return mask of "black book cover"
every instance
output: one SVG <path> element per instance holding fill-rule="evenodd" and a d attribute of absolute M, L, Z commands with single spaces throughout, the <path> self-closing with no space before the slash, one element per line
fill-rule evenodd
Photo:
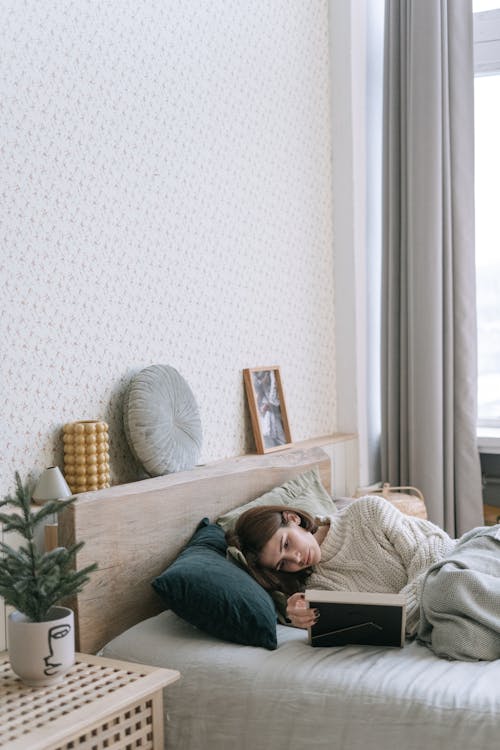
<path fill-rule="evenodd" d="M 309 631 L 309 641 L 312 646 L 340 646 L 351 644 L 404 647 L 405 629 L 405 597 L 399 594 L 378 594 L 359 592 L 340 592 L 308 589 L 305 595 L 310 607 L 318 610 L 320 614 L 318 621 Z"/>

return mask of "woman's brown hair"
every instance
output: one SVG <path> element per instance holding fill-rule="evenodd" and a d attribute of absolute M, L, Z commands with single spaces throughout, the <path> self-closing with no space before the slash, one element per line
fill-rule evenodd
<path fill-rule="evenodd" d="M 229 545 L 238 548 L 245 557 L 249 572 L 262 587 L 270 591 L 281 591 L 288 595 L 304 589 L 306 580 L 311 572 L 311 567 L 292 573 L 281 572 L 262 567 L 259 562 L 259 556 L 264 546 L 279 528 L 288 524 L 287 513 L 293 513 L 298 515 L 300 519 L 300 526 L 314 534 L 318 527 L 313 517 L 305 511 L 281 505 L 275 506 L 258 506 L 245 511 L 238 519 L 233 530 L 226 532 L 226 539 Z"/>

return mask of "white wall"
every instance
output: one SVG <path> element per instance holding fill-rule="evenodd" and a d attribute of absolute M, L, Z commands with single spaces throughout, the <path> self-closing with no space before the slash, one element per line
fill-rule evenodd
<path fill-rule="evenodd" d="M 0 494 L 12 489 L 14 469 L 35 477 L 45 466 L 62 461 L 61 425 L 77 419 L 105 418 L 110 424 L 113 483 L 138 477 L 121 426 L 121 396 L 132 375 L 152 363 L 172 364 L 187 379 L 198 399 L 204 430 L 203 461 L 253 450 L 240 370 L 247 366 L 280 364 L 293 437 L 297 440 L 327 433 L 337 428 L 332 241 L 332 195 L 328 15 L 328 0 L 227 2 L 223 0 L 77 0 L 0 0 L 3 73 L 1 80 L 1 178 L 0 335 L 2 340 L 0 430 Z"/>
<path fill-rule="evenodd" d="M 333 202 L 335 271 L 337 420 L 339 430 L 359 434 L 359 487 L 380 481 L 379 439 L 380 435 L 380 332 L 381 191 L 382 98 L 383 92 L 383 34 L 384 0 L 330 0 L 331 74 L 332 86 Z"/>

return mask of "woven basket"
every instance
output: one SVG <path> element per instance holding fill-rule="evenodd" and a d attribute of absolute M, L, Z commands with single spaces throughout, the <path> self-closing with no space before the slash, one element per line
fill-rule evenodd
<path fill-rule="evenodd" d="M 403 513 L 425 519 L 428 518 L 424 497 L 421 491 L 415 487 L 410 486 L 404 487 L 396 487 L 392 486 L 388 483 L 384 483 L 382 488 L 373 490 L 368 488 L 360 489 L 356 492 L 356 496 L 370 495 L 379 494 L 398 508 Z"/>

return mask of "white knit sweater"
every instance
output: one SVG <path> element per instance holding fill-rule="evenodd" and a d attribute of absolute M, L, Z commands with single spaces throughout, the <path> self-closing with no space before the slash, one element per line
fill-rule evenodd
<path fill-rule="evenodd" d="M 440 528 L 428 521 L 403 514 L 387 500 L 376 496 L 366 496 L 353 502 L 340 513 L 330 518 L 330 528 L 321 546 L 322 557 L 307 583 L 307 587 L 332 590 L 395 593 L 401 592 L 405 595 L 407 604 L 406 634 L 413 637 L 418 627 L 420 597 L 424 574 L 431 564 L 440 560 L 452 551 L 456 543 Z"/>

